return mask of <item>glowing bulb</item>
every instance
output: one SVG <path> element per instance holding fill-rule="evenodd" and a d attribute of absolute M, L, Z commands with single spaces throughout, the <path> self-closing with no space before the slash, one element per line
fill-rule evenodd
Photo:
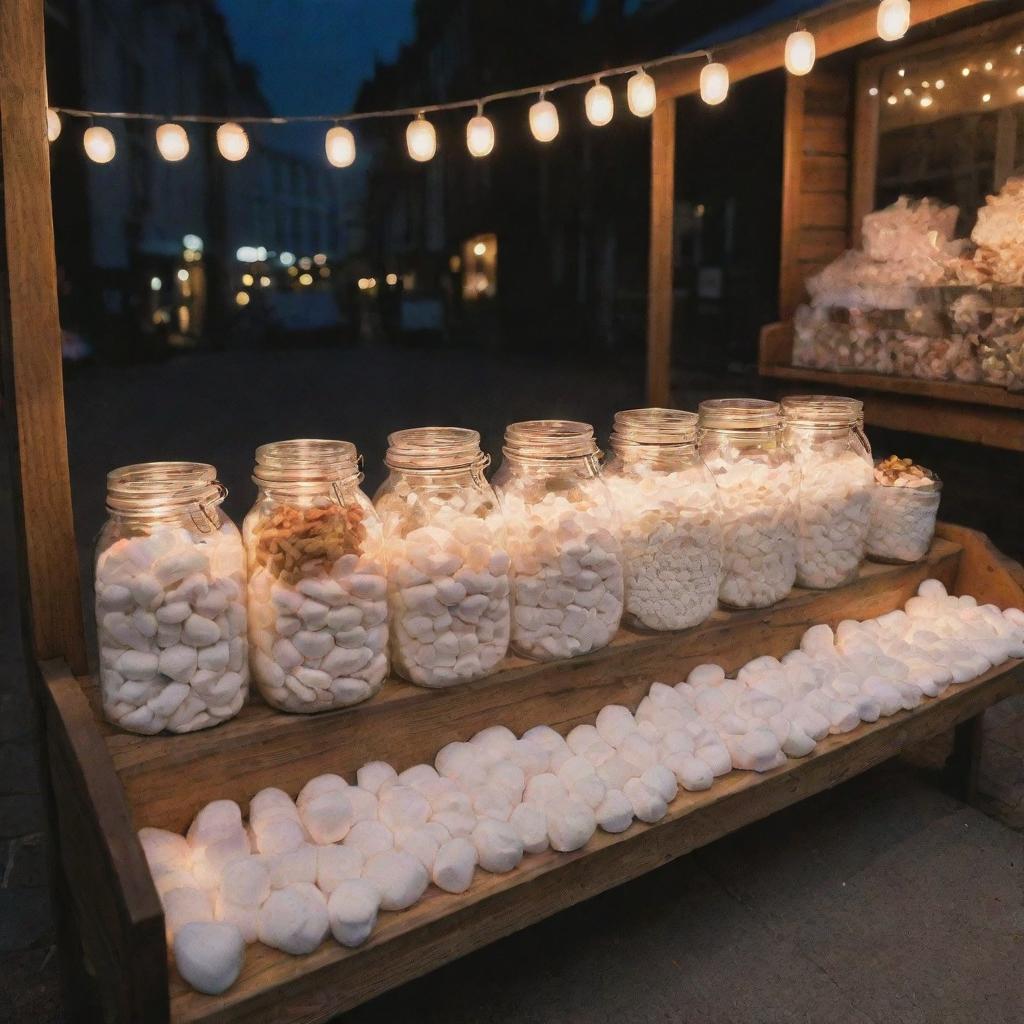
<path fill-rule="evenodd" d="M 556 107 L 542 96 L 540 100 L 532 105 L 529 110 L 529 124 L 531 132 L 538 142 L 551 142 L 559 133 L 559 119 Z"/>
<path fill-rule="evenodd" d="M 366 285 L 369 290 L 375 288 L 377 283 L 375 277 L 370 277 L 366 279 Z"/>
<path fill-rule="evenodd" d="M 898 76 L 902 78 L 905 77 L 906 72 L 904 68 L 900 67 L 897 72 Z"/>
<path fill-rule="evenodd" d="M 635 116 L 642 117 L 651 116 L 656 106 L 656 88 L 654 80 L 651 76 L 642 70 L 639 70 L 628 79 L 627 86 L 627 104 L 630 110 Z"/>
<path fill-rule="evenodd" d="M 254 285 L 254 279 L 253 275 L 249 273 L 242 274 L 242 284 L 248 287 Z"/>
<path fill-rule="evenodd" d="M 785 66 L 790 73 L 799 76 L 805 75 L 811 71 L 815 62 L 815 41 L 813 35 L 807 30 L 797 30 L 788 35 L 785 46 Z"/>
<path fill-rule="evenodd" d="M 877 96 L 879 92 L 878 88 L 874 86 L 869 88 L 868 92 L 870 96 Z"/>
<path fill-rule="evenodd" d="M 249 304 L 250 300 L 250 294 L 244 291 L 238 291 L 235 296 L 235 301 L 238 306 L 243 307 Z"/>
<path fill-rule="evenodd" d="M 911 12 L 910 0 L 882 0 L 878 8 L 876 25 L 878 36 L 885 41 L 894 41 L 903 37 L 909 28 Z"/>
<path fill-rule="evenodd" d="M 908 87 L 903 90 L 903 96 L 909 97 L 913 94 L 913 90 Z"/>
<path fill-rule="evenodd" d="M 971 74 L 970 68 L 966 66 L 962 68 L 961 73 L 963 77 L 967 77 Z"/>
<path fill-rule="evenodd" d="M 941 90 L 945 87 L 945 83 L 943 79 L 937 79 L 935 83 L 935 89 Z"/>
<path fill-rule="evenodd" d="M 116 151 L 116 145 L 113 134 L 106 128 L 101 126 L 92 126 L 86 130 L 83 136 L 83 143 L 86 154 L 94 163 L 105 164 L 112 160 Z"/>
<path fill-rule="evenodd" d="M 700 93 L 704 102 L 710 105 L 717 105 L 724 101 L 728 93 L 729 83 L 728 69 L 722 63 L 709 63 L 701 70 L 700 79 Z"/>
<path fill-rule="evenodd" d="M 342 126 L 334 126 L 327 131 L 325 138 L 325 149 L 328 161 L 333 166 L 341 168 L 350 166 L 354 163 L 356 155 L 356 146 L 354 136 L 350 130 Z"/>
<path fill-rule="evenodd" d="M 296 258 L 294 254 L 288 251 L 282 251 L 278 258 L 282 266 L 289 267 L 295 263 Z"/>
<path fill-rule="evenodd" d="M 397 285 L 398 281 L 398 275 L 394 272 L 386 274 L 386 282 L 389 286 L 393 286 Z"/>
<path fill-rule="evenodd" d="M 614 102 L 611 91 L 607 86 L 597 81 L 587 92 L 585 98 L 585 109 L 588 120 L 595 126 L 603 126 L 611 122 L 614 112 Z"/>
<path fill-rule="evenodd" d="M 176 275 L 178 280 L 183 283 L 189 281 L 189 271 L 183 268 L 178 270 Z"/>
<path fill-rule="evenodd" d="M 481 257 L 486 254 L 486 244 L 482 241 L 476 243 L 473 248 L 473 251 L 476 256 Z"/>
<path fill-rule="evenodd" d="M 162 280 L 158 277 L 155 276 L 151 278 L 150 285 L 152 291 L 159 291 L 162 286 Z"/>
<path fill-rule="evenodd" d="M 487 156 L 493 150 L 495 142 L 495 134 L 493 124 L 489 118 L 479 113 L 468 121 L 466 131 L 467 146 L 471 155 L 477 158 Z"/>
<path fill-rule="evenodd" d="M 981 98 L 983 103 L 989 103 L 991 100 L 991 93 L 984 93 Z"/>
<path fill-rule="evenodd" d="M 919 101 L 922 108 L 926 108 L 930 107 L 933 103 L 933 98 L 929 95 L 923 95 Z"/>
<path fill-rule="evenodd" d="M 46 128 L 48 141 L 52 143 L 57 140 L 61 132 L 62 126 L 61 120 L 59 114 L 52 108 L 47 108 L 46 117 Z"/>
<path fill-rule="evenodd" d="M 1017 87 L 1016 94 L 1018 98 L 1024 98 L 1024 85 Z"/>
<path fill-rule="evenodd" d="M 271 280 L 269 276 L 264 275 L 260 277 L 259 281 L 260 287 L 267 287 L 271 285 Z"/>
<path fill-rule="evenodd" d="M 891 95 L 887 98 L 887 102 L 890 106 L 895 105 L 899 101 L 895 95 Z"/>
<path fill-rule="evenodd" d="M 159 125 L 156 132 L 156 141 L 157 147 L 162 157 L 169 162 L 176 162 L 185 158 L 189 151 L 189 141 L 186 132 L 180 125 L 172 123 Z"/>
<path fill-rule="evenodd" d="M 436 133 L 433 125 L 421 115 L 408 124 L 406 131 L 407 146 L 410 157 L 417 162 L 425 162 L 431 160 L 436 152 Z"/>
<path fill-rule="evenodd" d="M 300 275 L 299 279 L 299 283 L 304 286 L 310 286 L 313 282 L 313 276 L 307 272 Z"/>
<path fill-rule="evenodd" d="M 216 133 L 216 138 L 218 149 L 222 157 L 228 161 L 235 162 L 242 160 L 247 154 L 249 149 L 249 140 L 245 129 L 237 123 L 229 122 L 218 126 Z"/>
<path fill-rule="evenodd" d="M 985 71 L 992 71 L 994 66 L 992 61 L 990 60 L 985 62 L 984 67 Z"/>

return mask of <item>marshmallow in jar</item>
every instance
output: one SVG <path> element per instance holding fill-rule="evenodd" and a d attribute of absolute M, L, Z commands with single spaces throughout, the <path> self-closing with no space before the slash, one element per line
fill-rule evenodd
<path fill-rule="evenodd" d="M 249 570 L 249 633 L 253 677 L 264 699 L 273 706 L 290 712 L 311 713 L 358 703 L 378 692 L 388 672 L 388 626 L 381 526 L 371 503 L 361 490 L 357 451 L 350 442 L 330 440 L 293 440 L 264 445 L 257 450 L 253 479 L 259 488 L 258 498 L 242 525 Z"/>
<path fill-rule="evenodd" d="M 799 474 L 782 441 L 779 403 L 756 399 L 716 399 L 700 403 L 698 443 L 703 461 L 715 478 L 723 532 L 724 572 L 718 598 L 722 604 L 737 608 L 768 607 L 788 595 L 795 581 L 797 537 L 796 508 Z"/>
<path fill-rule="evenodd" d="M 428 687 L 446 687 L 492 674 L 507 652 L 510 629 L 510 564 L 504 522 L 495 494 L 483 475 L 487 463 L 477 431 L 451 427 L 424 427 L 391 433 L 386 460 L 390 475 L 375 495 L 374 503 L 383 525 L 386 549 L 392 661 L 397 672 L 412 683 Z"/>
<path fill-rule="evenodd" d="M 616 413 L 611 441 L 614 456 L 603 473 L 619 518 L 625 569 L 625 617 L 631 624 L 655 630 L 680 630 L 706 621 L 717 605 L 722 572 L 722 537 L 714 479 L 696 452 L 697 414 L 678 410 L 640 409 Z"/>
<path fill-rule="evenodd" d="M 227 494 L 211 465 L 188 463 L 150 463 L 118 468 L 107 475 L 107 520 L 97 542 L 95 568 L 95 606 L 99 645 L 102 704 L 107 719 L 133 733 L 188 732 L 213 726 L 237 714 L 247 698 L 249 677 L 246 636 L 245 560 L 240 533 L 219 507 Z"/>
<path fill-rule="evenodd" d="M 591 425 L 574 421 L 544 420 L 511 424 L 506 431 L 503 463 L 493 480 L 506 516 L 514 579 L 512 647 L 527 658 L 550 660 L 585 654 L 609 644 L 617 630 L 623 613 L 624 575 L 617 521 L 608 489 L 599 472 L 599 453 Z"/>
<path fill-rule="evenodd" d="M 862 401 L 836 396 L 791 396 L 782 399 L 784 438 L 800 473 L 796 581 L 799 586 L 826 590 L 854 580 L 865 552 L 869 524 L 873 476 L 870 447 L 862 428 Z"/>
<path fill-rule="evenodd" d="M 867 543 L 867 555 L 875 561 L 897 563 L 913 563 L 927 555 L 933 538 L 942 485 L 935 473 L 906 459 L 891 456 L 876 465 L 872 492 L 870 526 Z"/>

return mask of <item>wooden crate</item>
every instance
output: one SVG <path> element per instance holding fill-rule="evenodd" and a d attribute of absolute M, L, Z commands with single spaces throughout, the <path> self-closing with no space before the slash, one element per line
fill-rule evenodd
<path fill-rule="evenodd" d="M 274 784 L 295 795 L 308 778 L 324 771 L 350 774 L 367 759 L 386 758 L 399 769 L 432 758 L 439 747 L 488 725 L 503 724 L 518 732 L 544 722 L 564 733 L 613 701 L 635 707 L 653 681 L 679 682 L 695 664 L 712 660 L 732 671 L 757 654 L 783 655 L 812 623 L 874 616 L 902 605 L 929 575 L 943 580 L 950 589 L 1002 605 L 1024 605 L 1024 572 L 998 555 L 979 533 L 943 525 L 927 559 L 913 566 L 864 565 L 857 581 L 834 592 L 797 591 L 767 611 L 716 612 L 707 623 L 687 632 L 657 635 L 621 631 L 611 648 L 572 661 L 538 664 L 512 658 L 498 675 L 448 691 L 424 690 L 393 680 L 365 706 L 308 717 L 287 715 L 253 702 L 236 718 L 213 730 L 184 736 L 136 737 L 110 728 L 96 714 L 96 685 L 51 662 L 46 669 L 58 809 L 64 835 L 64 869 L 71 881 L 101 987 L 118 1020 L 191 1021 L 321 1021 L 467 953 L 855 775 L 899 752 L 903 747 L 948 730 L 1008 694 L 1024 689 L 1024 662 L 1010 662 L 915 709 L 822 742 L 811 756 L 762 775 L 734 770 L 703 793 L 680 793 L 663 821 L 651 827 L 636 823 L 622 835 L 597 834 L 582 852 L 529 856 L 508 876 L 478 872 L 470 891 L 457 897 L 431 888 L 424 900 L 406 913 L 385 913 L 368 944 L 350 951 L 329 940 L 310 956 L 295 958 L 257 944 L 249 947 L 243 975 L 226 995 L 210 998 L 191 991 L 168 965 L 159 905 L 134 830 L 145 825 L 183 830 L 205 801 L 225 797 L 244 803 L 260 788 Z"/>

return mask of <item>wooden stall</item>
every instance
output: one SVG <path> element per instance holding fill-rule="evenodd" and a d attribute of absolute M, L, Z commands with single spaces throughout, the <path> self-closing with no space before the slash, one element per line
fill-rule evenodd
<path fill-rule="evenodd" d="M 818 63 L 807 77 L 787 76 L 784 117 L 779 298 L 779 321 L 762 328 L 758 368 L 761 375 L 823 390 L 855 394 L 864 400 L 866 421 L 873 425 L 948 437 L 1024 452 L 1024 394 L 985 384 L 911 378 L 863 372 L 816 370 L 793 365 L 793 314 L 805 295 L 805 280 L 859 240 L 859 227 L 864 214 L 874 209 L 879 96 L 870 94 L 883 66 L 935 50 L 962 37 L 981 40 L 1009 31 L 1005 6 L 971 0 L 919 0 L 913 4 L 913 23 L 905 41 L 878 45 L 874 21 L 876 5 L 868 2 L 827 5 L 804 19 L 815 37 Z M 658 77 L 659 103 L 652 135 L 650 286 L 648 301 L 648 396 L 651 404 L 667 404 L 670 392 L 673 287 L 672 266 L 676 100 L 698 90 L 697 67 L 667 69 Z M 716 49 L 714 57 L 727 63 L 733 81 L 782 67 L 784 38 L 791 26 L 779 26 Z M 824 58 L 846 56 L 841 68 Z M 870 54 L 861 57 L 857 49 L 873 43 Z"/>
<path fill-rule="evenodd" d="M 827 594 L 798 590 L 771 610 L 719 613 L 694 630 L 650 636 L 623 629 L 611 648 L 575 660 L 538 665 L 510 658 L 499 675 L 450 691 L 423 690 L 392 680 L 377 697 L 357 708 L 311 716 L 278 714 L 254 700 L 231 722 L 193 735 L 137 737 L 113 729 L 101 719 L 97 683 L 87 664 L 66 447 L 47 144 L 43 127 L 46 104 L 42 0 L 8 0 L 0 5 L 0 152 L 4 201 L 0 256 L 0 334 L 3 346 L 4 410 L 11 439 L 27 658 L 43 722 L 62 951 L 68 965 L 82 965 L 101 1008 L 93 1018 L 121 1021 L 324 1021 L 343 1010 L 869 768 L 911 744 L 976 718 L 988 705 L 1024 688 L 1024 661 L 1009 661 L 923 705 L 821 743 L 811 756 L 760 775 L 734 771 L 704 793 L 681 793 L 658 825 L 634 824 L 622 835 L 599 835 L 578 853 L 532 855 L 511 875 L 479 874 L 469 891 L 456 897 L 433 890 L 409 913 L 384 914 L 369 943 L 354 951 L 328 941 L 310 956 L 297 958 L 255 944 L 239 981 L 221 997 L 201 996 L 186 986 L 169 963 L 161 905 L 135 833 L 143 825 L 182 829 L 201 804 L 218 796 L 246 800 L 266 785 L 292 792 L 318 771 L 350 772 L 370 757 L 387 757 L 400 769 L 431 756 L 442 744 L 494 723 L 520 729 L 544 722 L 566 731 L 610 701 L 634 705 L 656 678 L 680 679 L 693 665 L 712 659 L 733 670 L 755 654 L 783 654 L 811 623 L 877 615 L 901 605 L 927 576 L 1001 607 L 1024 605 L 1024 573 L 975 532 L 944 524 L 924 561 L 910 566 L 866 565 L 852 584 Z M 664 97 L 654 119 L 655 176 L 651 314 L 655 372 L 665 368 L 670 317 L 665 291 L 668 285 L 674 101 Z M 873 33 L 872 3 L 846 5 L 814 26 L 822 53 Z M 734 48 L 727 57 L 738 77 L 776 66 L 781 49 L 777 33 Z M 684 71 L 662 83 L 665 97 L 693 89 L 693 74 Z M 831 154 L 812 171 L 820 186 L 840 180 Z M 916 0 L 916 6 L 937 15 L 964 5 L 965 0 Z M 77 1010 L 93 1005 L 81 989 L 69 996 Z M 651 376 L 655 401 L 667 375 Z"/>

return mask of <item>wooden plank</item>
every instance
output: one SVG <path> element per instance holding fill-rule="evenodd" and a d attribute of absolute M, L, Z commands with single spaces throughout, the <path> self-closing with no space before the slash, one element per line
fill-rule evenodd
<path fill-rule="evenodd" d="M 810 622 L 872 617 L 910 598 L 921 580 L 933 574 L 952 585 L 961 551 L 956 544 L 939 540 L 925 561 L 914 566 L 863 565 L 859 579 L 839 590 L 822 592 L 800 590 L 770 609 L 741 612 L 716 612 L 707 623 L 682 633 L 642 634 L 622 629 L 611 648 L 568 661 L 540 664 L 512 658 L 502 672 L 473 684 L 435 692 L 391 680 L 373 700 L 348 710 L 309 716 L 283 715 L 255 702 L 234 719 L 212 730 L 184 736 L 139 737 L 106 728 L 107 745 L 134 812 L 135 824 L 185 829 L 202 804 L 215 794 L 244 803 L 260 788 L 273 784 L 295 795 L 309 777 L 327 770 L 347 774 L 385 752 L 398 769 L 430 759 L 447 742 L 465 738 L 487 725 L 502 724 L 518 732 L 545 722 L 565 732 L 615 700 L 638 701 L 654 680 L 679 681 L 694 666 L 710 659 L 734 670 L 756 654 L 781 654 L 794 647 Z"/>
<path fill-rule="evenodd" d="M 168 1016 L 167 959 L 162 910 L 139 843 L 126 797 L 96 723 L 94 713 L 65 662 L 51 661 L 39 665 L 46 685 L 47 746 L 57 816 L 61 865 L 74 906 L 85 954 L 91 963 L 106 1014 L 114 1020 L 162 1022 Z"/>
<path fill-rule="evenodd" d="M 875 209 L 878 147 L 879 107 L 881 95 L 870 96 L 869 89 L 878 87 L 882 71 L 877 65 L 861 62 L 857 67 L 853 131 L 853 152 L 856 157 L 852 170 L 851 203 L 850 211 L 852 245 L 860 248 L 863 217 Z"/>
<path fill-rule="evenodd" d="M 847 229 L 843 229 L 810 226 L 801 228 L 798 249 L 799 260 L 814 262 L 826 262 L 830 261 L 847 249 L 848 235 Z"/>
<path fill-rule="evenodd" d="M 42 0 L 6 0 L 0 4 L 0 195 L 0 343 L 2 350 L 4 409 L 8 419 L 24 622 L 36 659 L 63 657 L 77 673 L 87 669 L 67 456 L 48 149 L 45 131 L 46 94 Z"/>
<path fill-rule="evenodd" d="M 849 162 L 847 158 L 838 156 L 814 155 L 804 157 L 801 183 L 804 194 L 820 192 L 837 193 L 846 193 L 849 174 Z"/>
<path fill-rule="evenodd" d="M 845 234 L 847 230 L 848 218 L 847 196 L 845 192 L 807 192 L 801 197 L 802 211 L 802 223 L 804 227 L 841 229 Z"/>
<path fill-rule="evenodd" d="M 818 61 L 833 54 L 877 39 L 876 22 L 877 0 L 841 0 L 816 11 L 801 15 L 803 26 L 814 34 Z M 793 29 L 792 19 L 786 19 L 761 31 L 714 48 L 714 59 L 727 65 L 733 83 L 752 76 L 783 67 L 785 38 Z M 660 96 L 680 96 L 698 92 L 702 61 L 695 59 L 652 69 Z M 913 0 L 911 34 L 916 27 L 937 18 L 962 10 L 980 6 L 989 0 Z"/>
<path fill-rule="evenodd" d="M 805 78 L 791 75 L 786 80 L 783 138 L 782 200 L 780 244 L 779 318 L 783 320 L 790 320 L 804 295 L 804 280 L 799 275 L 799 253 L 804 200 L 803 187 L 804 152 L 804 108 L 806 96 Z"/>
<path fill-rule="evenodd" d="M 769 370 L 776 365 L 787 365 L 792 362 L 793 339 L 793 326 L 791 321 L 783 321 L 764 325 L 761 330 L 759 341 L 759 372 L 762 376 L 769 375 Z"/>
<path fill-rule="evenodd" d="M 827 737 L 808 758 L 793 761 L 762 775 L 734 770 L 703 793 L 680 793 L 662 821 L 652 827 L 637 823 L 620 835 L 597 833 L 585 849 L 574 854 L 545 853 L 526 857 L 519 869 L 506 875 L 479 874 L 468 892 L 457 897 L 431 889 L 422 902 L 402 914 L 382 914 L 378 928 L 366 946 L 349 951 L 329 940 L 307 958 L 293 958 L 258 944 L 250 947 L 240 980 L 226 995 L 210 999 L 191 991 L 175 974 L 172 978 L 172 1019 L 177 1022 L 298 1021 L 315 1024 L 465 954 L 633 878 L 805 798 L 832 787 L 896 755 L 907 746 L 927 740 L 977 716 L 985 708 L 1007 696 L 1024 691 L 1024 661 L 1011 661 L 912 710 L 862 726 L 847 735 Z"/>
<path fill-rule="evenodd" d="M 804 152 L 809 155 L 846 156 L 849 151 L 848 124 L 845 116 L 825 115 L 813 115 L 805 112 L 803 146 Z"/>
<path fill-rule="evenodd" d="M 668 407 L 671 402 L 671 358 L 672 334 L 675 179 L 676 101 L 669 98 L 660 98 L 652 118 L 651 143 L 651 177 L 647 349 L 647 402 L 651 407 Z"/>

